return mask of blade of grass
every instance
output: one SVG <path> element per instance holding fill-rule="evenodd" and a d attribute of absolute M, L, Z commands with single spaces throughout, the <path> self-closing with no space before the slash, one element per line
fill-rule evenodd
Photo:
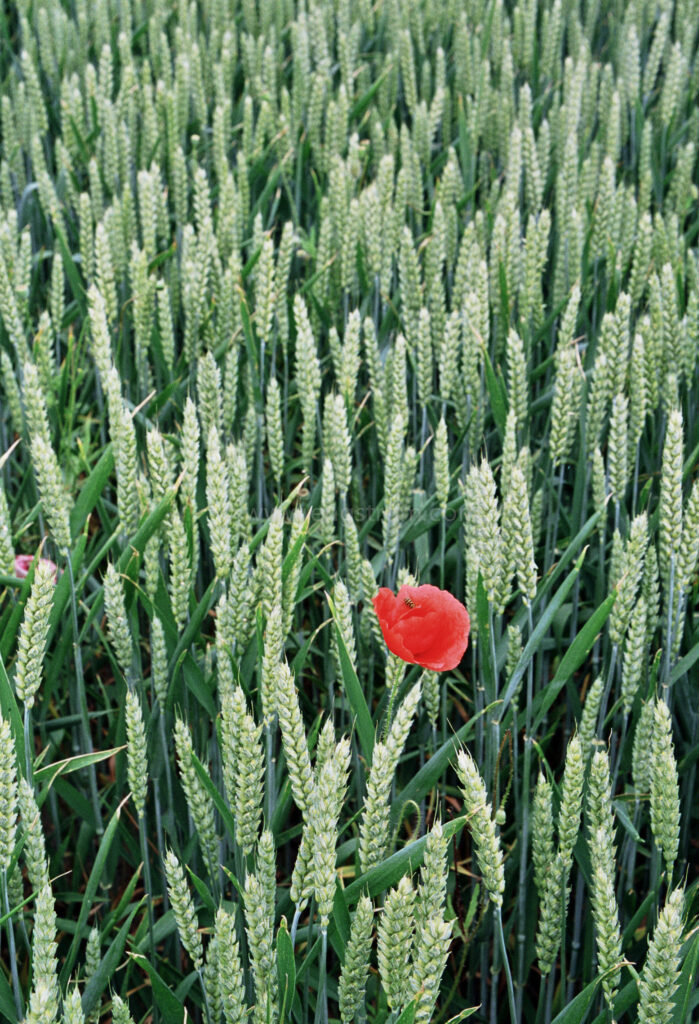
<path fill-rule="evenodd" d="M 97 751 L 90 754 L 77 755 L 39 768 L 34 772 L 34 780 L 38 783 L 48 779 L 48 788 L 50 788 L 56 778 L 78 771 L 88 766 L 108 759 L 125 749 L 125 745 L 119 747 Z"/>
<path fill-rule="evenodd" d="M 582 664 L 594 646 L 595 641 L 608 617 L 616 600 L 616 593 L 613 593 L 600 605 L 577 634 L 574 641 L 563 656 L 553 678 L 544 689 L 537 694 L 533 703 L 533 709 L 535 716 L 532 728 L 536 731 L 566 683 Z"/>
<path fill-rule="evenodd" d="M 360 746 L 368 767 L 370 767 L 374 743 L 375 730 L 362 688 L 346 647 L 336 615 L 336 611 L 331 597 L 326 592 L 326 596 L 334 621 L 335 635 L 339 651 L 344 688 L 355 716 L 356 726 Z"/>
<path fill-rule="evenodd" d="M 174 994 L 171 989 L 163 980 L 155 968 L 145 956 L 139 953 L 129 952 L 129 957 L 141 968 L 145 971 L 150 980 L 154 1001 L 165 1024 L 182 1024 L 184 1017 L 184 1006 Z"/>

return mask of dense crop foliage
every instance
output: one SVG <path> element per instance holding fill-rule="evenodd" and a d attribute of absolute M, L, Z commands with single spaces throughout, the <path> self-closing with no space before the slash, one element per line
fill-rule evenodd
<path fill-rule="evenodd" d="M 643 0 L 345 0 L 21 0 L 0 10 L 0 1011 L 1 1021 L 303 1024 L 449 1021 L 686 1024 L 696 1012 L 699 592 L 699 248 L 699 3 Z M 420 666 L 419 651 L 439 647 L 439 632 L 409 634 L 415 665 L 388 653 L 372 597 L 405 584 L 434 584 L 466 603 L 471 641 L 459 667 L 439 673 Z"/>

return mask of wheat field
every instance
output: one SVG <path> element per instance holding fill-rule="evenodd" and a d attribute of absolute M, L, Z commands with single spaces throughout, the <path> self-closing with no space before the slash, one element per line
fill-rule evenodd
<path fill-rule="evenodd" d="M 481 1024 L 690 1024 L 699 1010 L 699 601 L 699 3 L 695 0 L 19 0 L 0 9 L 0 1015 L 6 1024 L 448 1024 L 469 1018 Z M 385 613 L 401 587 L 399 625 Z"/>

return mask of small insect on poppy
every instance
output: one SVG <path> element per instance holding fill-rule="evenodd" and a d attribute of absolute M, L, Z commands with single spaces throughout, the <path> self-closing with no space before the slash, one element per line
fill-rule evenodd
<path fill-rule="evenodd" d="M 389 588 L 381 588 L 373 601 L 385 641 L 390 651 L 405 661 L 435 671 L 449 671 L 459 664 L 468 644 L 470 621 L 466 608 L 450 593 L 428 584 L 415 587 L 404 584 L 395 595 Z"/>

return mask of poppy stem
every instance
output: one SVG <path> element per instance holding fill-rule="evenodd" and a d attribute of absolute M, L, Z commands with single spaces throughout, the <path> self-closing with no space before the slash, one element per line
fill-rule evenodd
<path fill-rule="evenodd" d="M 444 590 L 445 580 L 445 555 L 446 533 L 446 524 L 445 515 L 442 513 L 440 528 L 440 587 Z"/>

